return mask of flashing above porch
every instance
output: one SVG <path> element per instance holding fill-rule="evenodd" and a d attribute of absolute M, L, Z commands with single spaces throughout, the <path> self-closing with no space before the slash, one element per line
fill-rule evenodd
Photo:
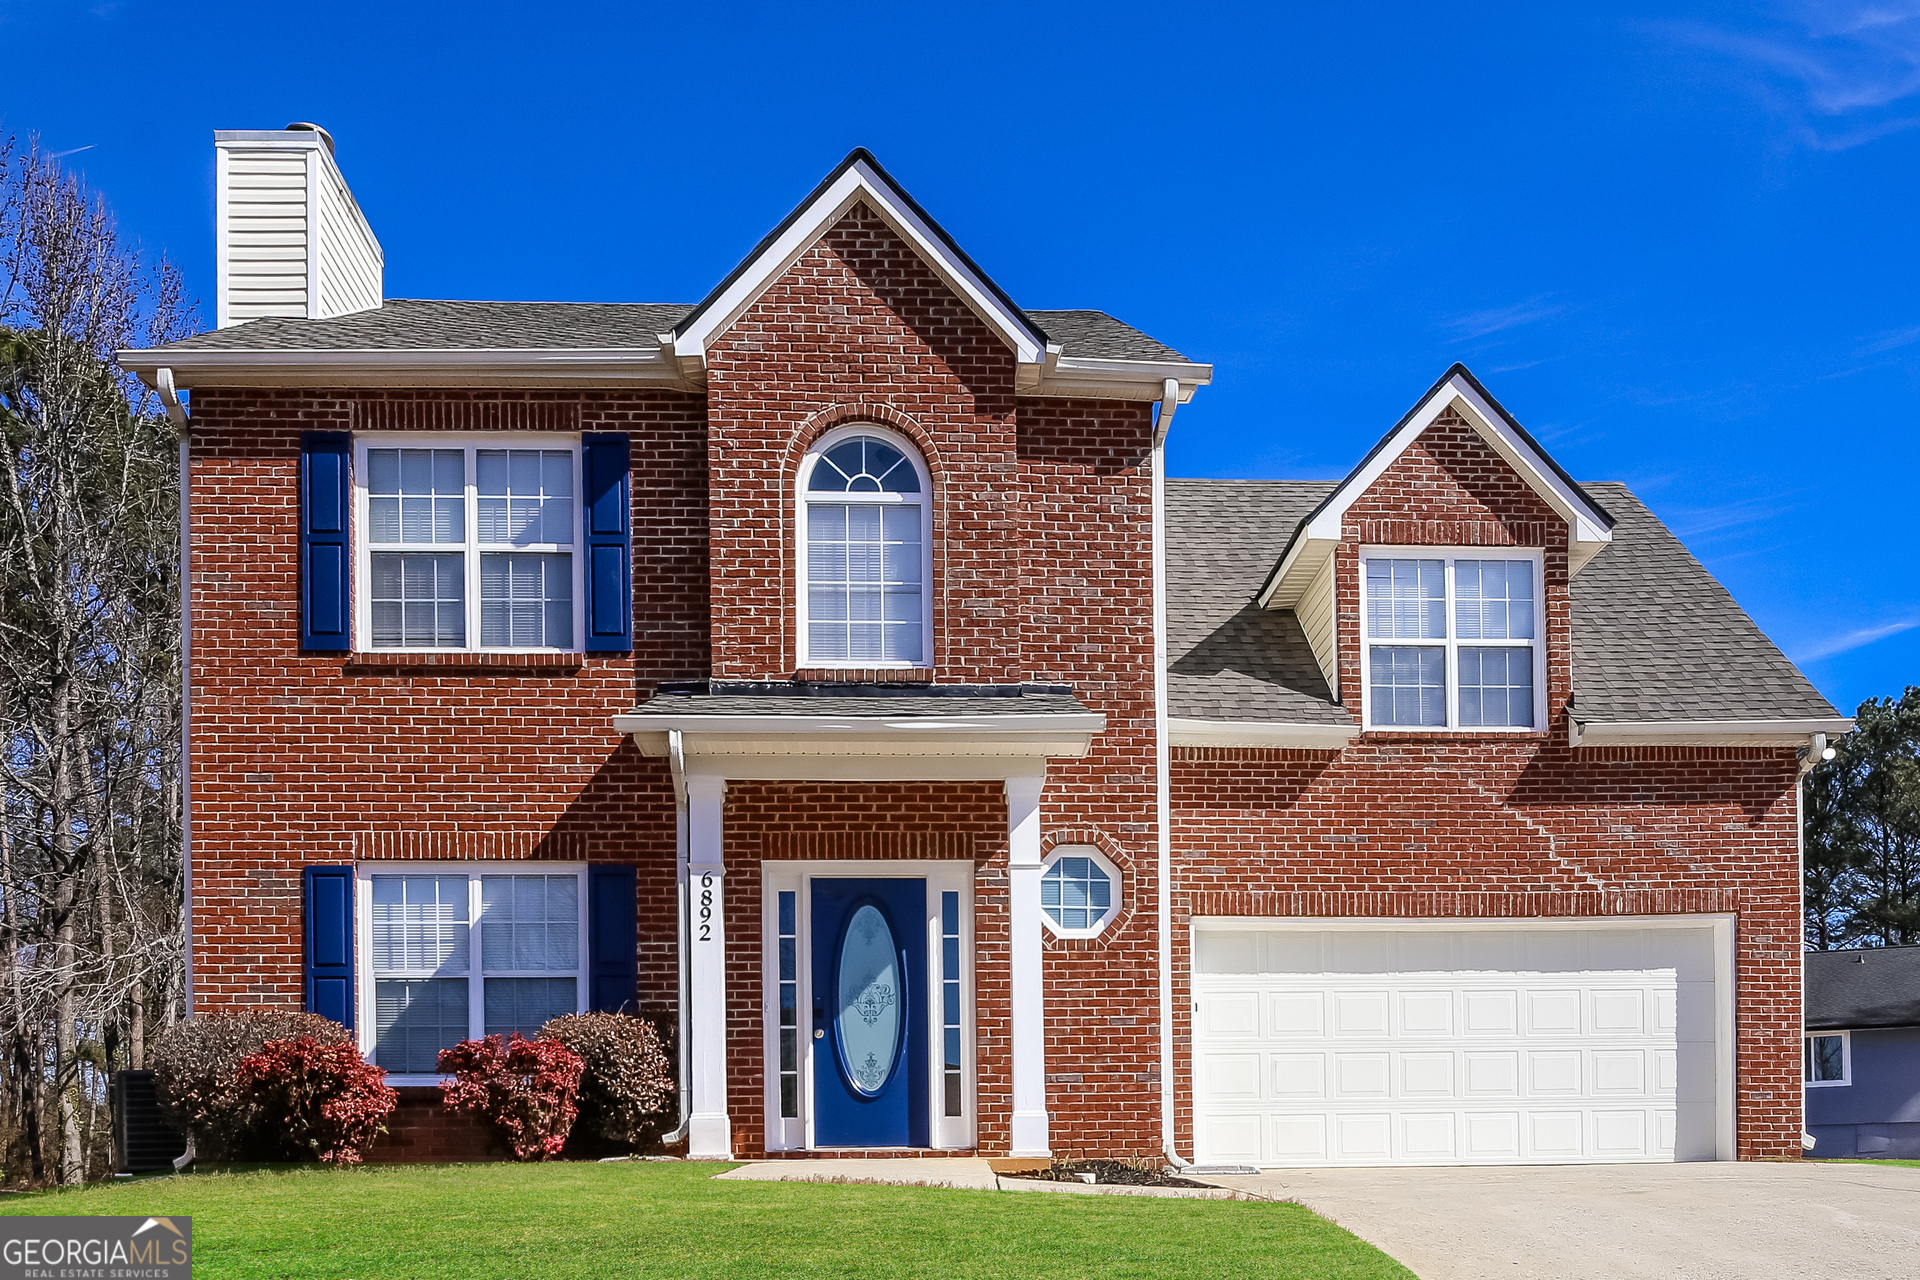
<path fill-rule="evenodd" d="M 1083 757 L 1106 726 L 1106 716 L 1088 709 L 1065 684 L 911 685 L 868 683 L 707 681 L 662 685 L 655 696 L 629 714 L 614 717 L 616 731 L 631 735 L 644 756 L 664 757 L 669 753 L 669 733 L 679 732 L 689 773 L 709 772 L 736 779 L 766 778 L 860 780 L 997 779 L 1043 773 L 1047 759 Z"/>

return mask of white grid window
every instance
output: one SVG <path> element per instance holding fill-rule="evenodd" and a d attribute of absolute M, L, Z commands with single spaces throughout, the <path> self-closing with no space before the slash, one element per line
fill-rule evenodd
<path fill-rule="evenodd" d="M 585 923 L 582 876 L 578 870 L 543 870 L 537 873 L 462 872 L 441 869 L 416 872 L 363 871 L 362 928 L 372 988 L 370 1059 L 397 1076 L 437 1075 L 437 1053 L 467 1038 L 516 1032 L 531 1038 L 548 1019 L 582 1009 Z"/>
<path fill-rule="evenodd" d="M 911 667 L 928 665 L 930 653 L 929 531 L 926 476 L 909 444 L 865 427 L 831 433 L 805 458 L 800 473 L 802 544 L 801 632 L 805 666 Z"/>
<path fill-rule="evenodd" d="M 1533 729 L 1543 722 L 1544 648 L 1541 644 L 1540 557 L 1408 553 L 1411 548 L 1366 553 L 1362 556 L 1364 697 L 1366 725 L 1371 728 Z"/>
<path fill-rule="evenodd" d="M 1106 928 L 1117 914 L 1120 903 L 1120 870 L 1092 847 L 1064 847 L 1056 851 L 1044 862 L 1040 885 L 1043 919 L 1051 931 L 1063 937 L 1092 937 Z"/>
<path fill-rule="evenodd" d="M 581 564 L 577 553 L 579 450 L 571 441 L 542 439 L 536 447 L 488 447 L 374 438 L 360 441 L 355 473 L 360 506 L 359 636 L 362 649 L 571 651 L 578 648 Z"/>

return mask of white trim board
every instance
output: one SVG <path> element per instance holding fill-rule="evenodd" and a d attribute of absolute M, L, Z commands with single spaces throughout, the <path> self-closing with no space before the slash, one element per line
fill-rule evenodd
<path fill-rule="evenodd" d="M 1457 364 L 1416 406 L 1359 467 L 1347 477 L 1308 519 L 1257 602 L 1264 608 L 1293 608 L 1341 540 L 1344 517 L 1351 506 L 1446 410 L 1457 410 L 1473 429 L 1568 524 L 1572 532 L 1569 559 L 1570 575 L 1611 542 L 1611 519 L 1563 477 L 1542 450 L 1510 425 L 1506 414 L 1478 389 L 1467 370 Z"/>
<path fill-rule="evenodd" d="M 1332 724 L 1244 721 L 1227 721 L 1174 717 L 1169 720 L 1171 746 L 1180 747 L 1226 747 L 1315 750 L 1341 750 L 1362 732 L 1357 723 Z"/>

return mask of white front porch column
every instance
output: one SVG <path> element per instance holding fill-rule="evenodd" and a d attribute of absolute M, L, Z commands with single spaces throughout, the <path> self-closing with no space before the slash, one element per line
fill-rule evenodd
<path fill-rule="evenodd" d="M 1045 1076 L 1045 1024 L 1040 917 L 1041 839 L 1039 803 L 1044 775 L 1008 778 L 1005 783 L 1009 832 L 1009 885 L 1012 1099 L 1010 1156 L 1043 1157 L 1050 1155 Z"/>
<path fill-rule="evenodd" d="M 689 1015 L 691 1051 L 689 1159 L 732 1159 L 727 1090 L 726 950 L 722 893 L 723 861 L 723 806 L 726 784 L 723 778 L 690 776 L 685 780 L 688 799 L 688 879 Z"/>

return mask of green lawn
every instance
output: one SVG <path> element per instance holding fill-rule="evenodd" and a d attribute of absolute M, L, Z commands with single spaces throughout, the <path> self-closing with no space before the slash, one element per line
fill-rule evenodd
<path fill-rule="evenodd" d="M 1295 1204 L 712 1180 L 713 1164 L 557 1163 L 393 1166 L 338 1171 L 304 1167 L 159 1178 L 0 1199 L 0 1214 L 192 1215 L 198 1280 L 241 1278 L 512 1277 L 534 1280 L 597 1277 L 788 1277 L 1064 1280 L 1081 1277 L 1383 1278 L 1411 1274 L 1371 1246 Z"/>
<path fill-rule="evenodd" d="M 1825 1159 L 1816 1162 L 1821 1163 L 1845 1163 L 1914 1168 L 1920 1168 L 1920 1160 L 1902 1159 Z"/>

